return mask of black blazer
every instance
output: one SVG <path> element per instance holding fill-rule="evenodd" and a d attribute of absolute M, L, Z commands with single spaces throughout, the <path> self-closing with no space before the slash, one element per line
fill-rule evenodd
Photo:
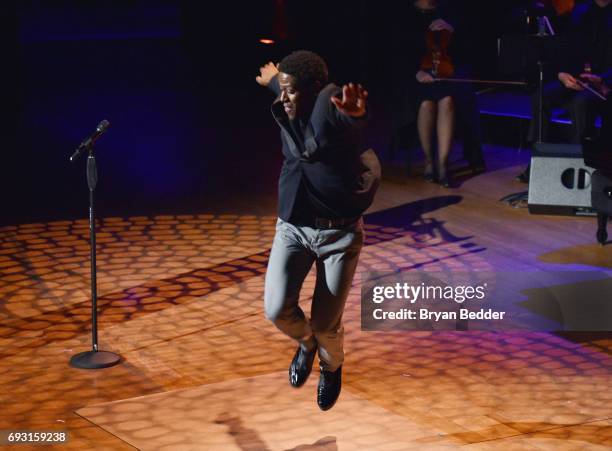
<path fill-rule="evenodd" d="M 316 100 L 304 134 L 303 153 L 290 132 L 289 120 L 280 100 L 280 89 L 277 77 L 274 77 L 268 87 L 278 95 L 271 108 L 272 114 L 281 129 L 282 150 L 284 158 L 279 180 L 279 195 L 278 216 L 288 222 L 292 215 L 299 188 L 302 183 L 307 193 L 311 209 L 321 216 L 329 219 L 358 217 L 369 207 L 380 177 L 380 167 L 373 151 L 363 152 L 360 143 L 360 130 L 367 124 L 368 115 L 358 118 L 351 117 L 339 112 L 330 100 L 332 96 L 341 96 L 341 88 L 333 84 L 329 84 L 320 91 Z"/>

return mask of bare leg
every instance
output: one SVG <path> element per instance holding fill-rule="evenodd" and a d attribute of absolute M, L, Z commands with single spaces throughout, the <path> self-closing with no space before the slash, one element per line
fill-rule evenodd
<path fill-rule="evenodd" d="M 455 107 L 453 98 L 449 96 L 446 96 L 438 102 L 437 130 L 438 142 L 438 160 L 439 176 L 441 180 L 447 177 L 447 173 L 448 159 L 451 147 L 454 128 L 454 115 Z"/>
<path fill-rule="evenodd" d="M 432 136 L 436 118 L 437 108 L 436 104 L 430 100 L 426 100 L 421 103 L 419 108 L 417 122 L 418 135 L 425 155 L 425 177 L 429 174 L 433 174 L 433 159 Z"/>

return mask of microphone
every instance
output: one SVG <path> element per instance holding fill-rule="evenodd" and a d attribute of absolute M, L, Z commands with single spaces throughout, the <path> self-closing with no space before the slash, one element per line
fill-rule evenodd
<path fill-rule="evenodd" d="M 93 133 L 84 140 L 80 144 L 70 158 L 71 162 L 75 160 L 81 153 L 82 151 L 91 147 L 103 133 L 105 133 L 110 125 L 109 121 L 105 119 L 100 122 Z"/>

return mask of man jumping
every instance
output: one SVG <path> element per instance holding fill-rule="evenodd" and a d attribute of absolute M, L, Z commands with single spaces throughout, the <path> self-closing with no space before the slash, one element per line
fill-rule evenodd
<path fill-rule="evenodd" d="M 277 65 L 269 63 L 260 68 L 256 81 L 278 94 L 271 108 L 273 117 L 281 128 L 282 151 L 284 158 L 279 181 L 278 220 L 265 280 L 265 315 L 284 333 L 298 342 L 297 350 L 289 368 L 289 382 L 295 388 L 305 383 L 311 371 L 314 358 L 318 350 L 321 371 L 318 387 L 317 405 L 323 410 L 331 409 L 340 395 L 342 365 L 344 360 L 342 315 L 364 240 L 362 214 L 372 201 L 372 189 L 363 186 L 364 160 L 360 144 L 359 130 L 367 123 L 366 92 L 361 85 L 351 83 L 341 88 L 328 82 L 327 64 L 316 53 L 301 50 L 291 53 Z M 316 263 L 316 286 L 313 295 L 310 320 L 298 304 L 302 284 L 313 263 Z"/>

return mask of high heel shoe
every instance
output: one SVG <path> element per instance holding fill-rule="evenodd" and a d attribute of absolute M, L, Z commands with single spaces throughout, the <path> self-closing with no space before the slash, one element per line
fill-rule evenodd
<path fill-rule="evenodd" d="M 440 178 L 439 176 L 438 182 L 442 187 L 447 188 L 451 187 L 452 183 L 451 179 L 448 173 L 441 173 Z"/>
<path fill-rule="evenodd" d="M 432 166 L 426 166 L 425 169 L 423 176 L 423 178 L 426 182 L 430 183 L 434 183 L 435 182 L 435 178 L 433 168 Z"/>

